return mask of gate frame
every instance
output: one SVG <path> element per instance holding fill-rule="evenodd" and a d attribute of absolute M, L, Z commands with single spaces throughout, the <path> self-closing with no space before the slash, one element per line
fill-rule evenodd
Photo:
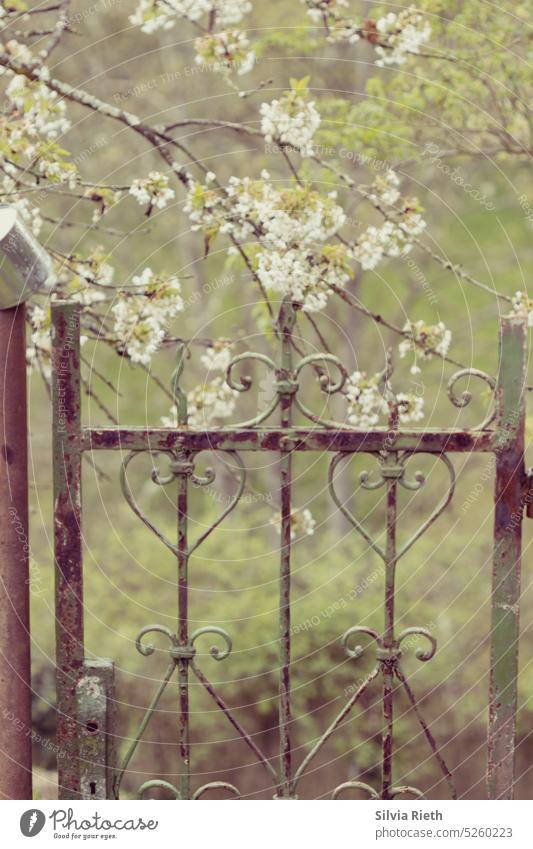
<path fill-rule="evenodd" d="M 262 427 L 257 423 L 242 427 L 193 430 L 179 424 L 177 428 L 88 428 L 81 425 L 80 359 L 79 346 L 80 306 L 72 302 L 54 301 L 52 305 L 53 350 L 52 359 L 55 576 L 59 795 L 61 799 L 96 798 L 93 792 L 87 797 L 87 787 L 105 788 L 105 797 L 110 798 L 113 771 L 111 711 L 104 710 L 95 730 L 87 731 L 87 703 L 84 708 L 84 726 L 79 721 L 79 688 L 90 664 L 84 657 L 81 503 L 81 469 L 83 453 L 104 450 L 171 453 L 188 458 L 201 451 L 277 451 L 281 459 L 281 506 L 280 637 L 281 665 L 280 688 L 280 772 L 277 798 L 297 798 L 292 791 L 290 724 L 290 524 L 291 453 L 313 451 L 375 454 L 390 448 L 390 428 L 367 431 L 316 425 L 311 428 L 293 427 L 290 413 L 295 384 L 290 344 L 293 321 L 290 308 L 282 307 L 279 324 L 282 349 L 281 367 L 277 371 L 277 388 L 281 410 L 281 428 Z M 491 601 L 487 790 L 489 799 L 511 799 L 513 794 L 517 697 L 522 511 L 530 501 L 530 480 L 524 465 L 525 388 L 527 357 L 527 318 L 515 314 L 501 318 L 498 378 L 494 388 L 494 428 L 485 424 L 477 429 L 401 429 L 394 434 L 394 450 L 443 456 L 452 453 L 493 453 L 496 457 L 494 543 Z M 174 651 L 180 684 L 181 714 L 188 709 L 188 670 L 195 650 L 186 657 L 184 647 L 188 645 L 186 599 L 186 557 L 184 552 L 180 581 L 185 589 L 185 605 L 180 622 L 180 645 Z M 180 747 L 183 760 L 188 758 L 188 722 L 180 722 Z M 184 797 L 190 799 L 188 762 L 180 789 Z M 105 692 L 112 692 L 112 668 L 105 669 Z M 473 368 L 457 373 L 461 378 L 467 375 L 488 378 Z M 465 391 L 455 406 L 466 406 L 471 394 Z M 86 760 L 88 750 L 95 753 L 91 769 Z M 336 791 L 356 786 L 358 782 L 348 782 Z M 91 779 L 92 766 L 100 778 L 96 782 Z M 176 378 L 174 387 L 178 401 L 180 392 Z M 103 757 L 105 780 L 101 781 Z M 87 749 L 87 733 L 92 743 Z"/>

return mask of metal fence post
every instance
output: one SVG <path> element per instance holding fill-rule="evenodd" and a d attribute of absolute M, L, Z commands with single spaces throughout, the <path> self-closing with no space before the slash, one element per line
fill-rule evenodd
<path fill-rule="evenodd" d="M 58 790 L 60 799 L 80 798 L 80 786 L 76 693 L 79 679 L 84 670 L 82 549 L 81 544 L 81 460 L 80 437 L 81 416 L 79 331 L 80 309 L 77 303 L 55 302 L 52 306 L 53 360 L 52 384 L 53 421 L 55 589 L 57 704 Z"/>
<path fill-rule="evenodd" d="M 0 274 L 0 548 L 0 797 L 6 799 L 32 799 L 30 642 L 29 619 L 29 594 L 30 586 L 29 563 L 28 501 L 25 300 L 49 278 L 52 266 L 47 255 L 19 221 L 13 208 L 0 204 L 0 248 L 3 258 Z"/>
<path fill-rule="evenodd" d="M 501 324 L 499 377 L 496 391 L 497 431 L 495 447 L 496 459 L 494 548 L 492 583 L 488 755 L 487 783 L 489 799 L 510 799 L 513 795 L 517 693 L 521 555 L 521 537 L 526 479 L 524 464 L 525 381 L 526 377 L 527 324 L 524 316 L 504 316 Z"/>

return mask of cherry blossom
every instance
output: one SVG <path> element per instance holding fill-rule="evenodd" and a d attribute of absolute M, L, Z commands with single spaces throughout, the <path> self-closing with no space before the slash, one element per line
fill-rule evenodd
<path fill-rule="evenodd" d="M 316 521 L 312 515 L 311 511 L 307 508 L 300 509 L 298 508 L 292 508 L 290 516 L 290 534 L 291 540 L 307 536 L 311 536 L 315 533 Z M 269 522 L 279 528 L 281 527 L 281 513 L 276 513 Z"/>
<path fill-rule="evenodd" d="M 260 108 L 261 118 L 261 131 L 268 143 L 275 142 L 282 145 L 288 145 L 297 149 L 302 156 L 312 156 L 314 152 L 312 144 L 313 137 L 321 123 L 321 119 L 314 102 L 308 99 L 307 79 L 300 81 L 291 80 L 292 86 L 290 91 L 285 93 L 282 98 L 274 100 L 270 103 L 263 103 Z"/>
<path fill-rule="evenodd" d="M 209 66 L 213 70 L 227 76 L 235 70 L 239 76 L 248 73 L 255 65 L 255 53 L 250 48 L 250 43 L 245 33 L 239 30 L 227 30 L 214 34 L 210 34 L 196 39 L 195 46 L 197 53 L 195 60 L 196 64 Z"/>
<path fill-rule="evenodd" d="M 139 204 L 148 206 L 148 213 L 154 207 L 161 209 L 165 208 L 169 200 L 172 200 L 175 196 L 174 190 L 169 187 L 169 181 L 167 176 L 157 171 L 153 171 L 148 174 L 148 177 L 134 180 L 128 192 L 137 200 Z"/>
<path fill-rule="evenodd" d="M 344 211 L 336 202 L 336 193 L 324 196 L 303 184 L 280 189 L 271 185 L 268 172 L 264 172 L 261 180 L 231 178 L 225 191 L 213 186 L 210 181 L 205 187 L 198 183 L 191 184 L 185 208 L 192 223 L 192 229 L 200 229 L 211 239 L 218 233 L 229 235 L 240 241 L 249 241 L 254 235 L 259 243 L 248 250 L 253 253 L 257 277 L 266 290 L 284 295 L 288 294 L 307 311 L 321 310 L 326 304 L 330 285 L 344 286 L 349 279 L 352 250 L 341 243 L 331 244 L 327 242 L 341 229 L 346 217 Z"/>
<path fill-rule="evenodd" d="M 526 292 L 522 291 L 517 291 L 512 300 L 512 306 L 514 311 L 518 313 L 526 312 L 528 319 L 528 326 L 533 328 L 533 300 L 529 298 Z"/>
<path fill-rule="evenodd" d="M 223 27 L 240 23 L 242 19 L 252 8 L 250 0 L 140 0 L 138 7 L 129 19 L 132 24 L 140 27 L 143 32 L 149 34 L 159 29 L 171 29 L 180 17 L 193 22 L 197 21 L 205 15 L 213 15 L 215 23 Z"/>
<path fill-rule="evenodd" d="M 380 385 L 381 375 L 377 374 L 370 378 L 365 371 L 355 371 L 349 376 L 345 386 L 348 405 L 348 422 L 355 427 L 367 428 L 377 425 L 381 416 L 388 414 L 389 408 L 383 396 Z"/>
<path fill-rule="evenodd" d="M 217 424 L 221 420 L 230 417 L 234 411 L 239 392 L 228 385 L 225 374 L 230 362 L 232 346 L 224 340 L 220 340 L 206 350 L 206 352 L 199 358 L 209 373 L 218 371 L 222 373 L 202 382 L 187 393 L 187 402 L 188 424 L 194 427 L 206 427 Z M 177 427 L 177 406 L 173 405 L 170 410 L 170 415 L 160 419 L 164 427 Z"/>
<path fill-rule="evenodd" d="M 348 423 L 355 427 L 366 429 L 376 426 L 381 422 L 385 425 L 391 412 L 382 390 L 383 375 L 379 372 L 370 377 L 365 371 L 355 371 L 349 376 L 345 386 L 348 405 Z M 424 397 L 410 393 L 399 393 L 395 396 L 399 422 L 404 424 L 420 421 L 424 416 Z"/>
<path fill-rule="evenodd" d="M 442 321 L 432 325 L 428 325 L 422 319 L 415 322 L 406 321 L 403 330 L 409 336 L 398 345 L 400 357 L 405 357 L 408 353 L 413 352 L 423 360 L 431 360 L 435 354 L 446 357 L 451 343 L 452 334 Z M 416 373 L 420 370 L 415 364 L 411 369 L 411 373 Z"/>
<path fill-rule="evenodd" d="M 381 206 L 392 206 L 397 202 L 400 197 L 400 193 L 399 189 L 400 181 L 399 177 L 393 169 L 389 169 L 385 174 L 377 176 L 367 197 L 374 203 Z"/>
<path fill-rule="evenodd" d="M 406 61 L 407 54 L 419 54 L 421 45 L 428 42 L 431 36 L 431 27 L 417 8 L 413 5 L 398 13 L 391 12 L 376 21 L 376 27 L 380 40 L 380 44 L 376 46 L 376 51 L 381 57 L 375 64 L 382 66 L 395 64 L 400 65 Z"/>
<path fill-rule="evenodd" d="M 138 291 L 123 290 L 118 292 L 116 301 L 111 308 L 114 319 L 113 331 L 118 343 L 133 362 L 149 365 L 153 355 L 157 351 L 165 337 L 170 323 L 183 308 L 180 283 L 176 277 L 163 278 L 158 276 L 149 268 L 145 268 L 141 274 L 133 277 L 132 281 Z"/>

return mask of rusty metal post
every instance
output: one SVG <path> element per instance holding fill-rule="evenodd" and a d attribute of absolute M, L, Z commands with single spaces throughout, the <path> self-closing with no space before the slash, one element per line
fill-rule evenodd
<path fill-rule="evenodd" d="M 25 329 L 25 300 L 49 279 L 52 266 L 47 255 L 19 220 L 15 208 L 0 204 L 0 255 L 2 259 L 0 270 L 0 516 L 0 797 L 6 799 L 32 799 L 30 638 L 29 625 L 29 557 L 28 504 L 26 360 Z"/>
<path fill-rule="evenodd" d="M 491 611 L 491 637 L 487 781 L 489 799 L 509 799 L 513 796 L 517 691 L 521 556 L 521 538 L 526 478 L 524 463 L 524 440 L 527 325 L 524 316 L 509 316 L 502 319 L 501 328 L 499 376 L 496 393 L 497 419 L 494 548 Z"/>
<path fill-rule="evenodd" d="M 55 302 L 52 306 L 53 369 L 52 374 L 54 487 L 54 524 L 57 705 L 58 782 L 59 799 L 80 798 L 79 739 L 77 723 L 77 685 L 84 672 L 82 551 L 81 544 L 81 461 L 80 438 L 81 415 L 79 329 L 80 309 L 77 303 Z"/>
<path fill-rule="evenodd" d="M 25 344 L 25 308 L 23 304 L 18 307 L 0 311 L 0 439 L 1 449 L 0 530 L 0 726 L 0 798 L 32 799 L 31 760 L 31 693 L 30 670 L 28 503 L 26 369 Z"/>

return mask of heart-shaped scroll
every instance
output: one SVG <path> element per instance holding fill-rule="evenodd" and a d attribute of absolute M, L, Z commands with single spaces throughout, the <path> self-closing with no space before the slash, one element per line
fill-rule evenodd
<path fill-rule="evenodd" d="M 432 454 L 428 452 L 405 452 L 398 459 L 398 465 L 395 469 L 395 478 L 403 488 L 413 491 L 422 487 L 426 479 L 418 472 L 413 481 L 406 480 L 403 476 L 397 473 L 397 469 L 403 469 L 408 460 L 415 454 L 425 454 L 440 460 L 447 469 L 450 480 L 446 493 L 437 506 L 409 539 L 399 549 L 396 555 L 396 562 L 407 552 L 444 511 L 452 499 L 455 489 L 456 478 L 453 466 L 446 454 Z M 372 537 L 363 525 L 339 497 L 335 487 L 334 477 L 337 467 L 344 459 L 353 457 L 352 453 L 340 452 L 333 457 L 328 470 L 328 486 L 332 499 L 342 513 L 376 553 L 386 562 L 387 558 L 385 551 Z M 368 471 L 360 474 L 360 481 L 363 488 L 373 490 L 386 485 L 391 478 L 390 469 L 387 465 L 381 465 L 381 478 L 375 482 L 370 482 Z M 380 455 L 372 454 L 379 459 Z"/>
<path fill-rule="evenodd" d="M 161 453 L 171 457 L 175 465 L 179 465 L 175 455 L 170 452 L 153 452 L 145 449 L 144 451 L 131 451 L 122 462 L 120 473 L 120 480 L 122 491 L 127 502 L 134 513 L 176 557 L 180 553 L 177 545 L 167 538 L 149 517 L 142 511 L 137 502 L 127 479 L 127 470 L 131 462 L 137 457 L 148 454 L 153 458 Z M 246 468 L 239 454 L 235 451 L 223 451 L 219 453 L 229 454 L 236 462 L 238 469 L 238 483 L 237 488 L 232 498 L 213 523 L 191 544 L 186 548 L 186 553 L 189 557 L 224 520 L 235 508 L 243 493 L 246 481 Z M 194 467 L 193 463 L 188 463 L 187 475 L 195 485 L 199 487 L 211 484 L 215 479 L 214 470 L 208 469 L 205 476 L 201 477 L 194 474 Z M 152 471 L 152 480 L 159 485 L 166 486 L 179 476 L 180 472 L 173 469 L 168 476 L 161 476 L 155 464 Z"/>

